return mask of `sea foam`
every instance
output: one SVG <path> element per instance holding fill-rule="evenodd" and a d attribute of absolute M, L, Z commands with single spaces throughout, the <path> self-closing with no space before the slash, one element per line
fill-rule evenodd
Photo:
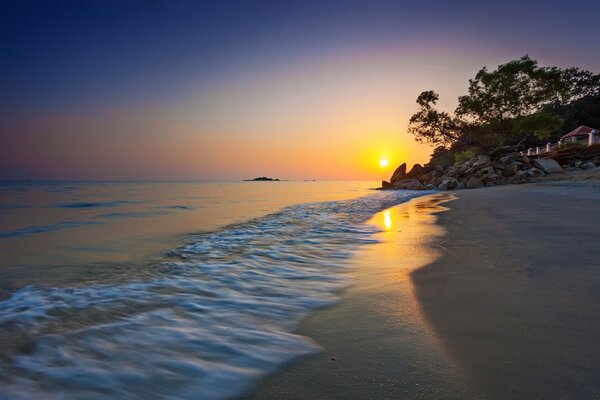
<path fill-rule="evenodd" d="M 319 351 L 319 345 L 310 339 L 293 333 L 299 321 L 315 309 L 334 303 L 339 290 L 347 284 L 348 259 L 360 245 L 374 242 L 375 227 L 363 223 L 375 213 L 416 196 L 415 192 L 377 192 L 354 200 L 302 204 L 288 207 L 277 213 L 209 233 L 190 235 L 182 246 L 172 251 L 168 260 L 148 270 L 147 279 L 123 283 L 64 288 L 23 287 L 0 303 L 0 334 L 4 342 L 0 359 L 0 398 L 21 399 L 41 398 L 48 399 L 221 399 L 235 397 L 251 389 L 257 380 L 293 360 Z"/>

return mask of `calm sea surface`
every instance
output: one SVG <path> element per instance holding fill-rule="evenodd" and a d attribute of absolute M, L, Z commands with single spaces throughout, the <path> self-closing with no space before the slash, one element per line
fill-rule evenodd
<path fill-rule="evenodd" d="M 415 196 L 415 192 L 374 192 L 377 182 L 230 182 L 210 183 L 188 182 L 0 182 L 0 399 L 89 399 L 112 398 L 135 399 L 219 399 L 235 397 L 250 389 L 257 380 L 295 358 L 318 351 L 318 346 L 308 338 L 292 334 L 301 317 L 336 300 L 336 292 L 347 283 L 348 259 L 360 245 L 373 242 L 374 227 L 364 224 L 374 213 Z"/>

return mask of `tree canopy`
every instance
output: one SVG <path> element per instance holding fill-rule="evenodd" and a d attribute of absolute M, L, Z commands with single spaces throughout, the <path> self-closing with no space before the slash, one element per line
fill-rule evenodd
<path fill-rule="evenodd" d="M 526 56 L 498 66 L 496 70 L 491 71 L 484 67 L 478 71 L 474 78 L 469 80 L 468 93 L 458 98 L 458 106 L 453 115 L 436 110 L 435 106 L 440 96 L 433 91 L 422 92 L 417 99 L 419 110 L 410 118 L 408 130 L 418 141 L 427 142 L 440 146 L 449 147 L 454 143 L 475 144 L 485 148 L 515 142 L 522 142 L 525 138 L 546 139 L 559 130 L 565 122 L 564 117 L 574 112 L 572 105 L 577 104 L 577 109 L 586 109 L 585 104 L 600 96 L 600 75 L 578 68 L 540 67 L 537 61 Z"/>

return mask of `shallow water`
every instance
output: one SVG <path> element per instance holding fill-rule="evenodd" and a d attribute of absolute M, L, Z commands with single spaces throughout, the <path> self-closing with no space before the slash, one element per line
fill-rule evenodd
<path fill-rule="evenodd" d="M 31 255 L 12 254 L 4 264 L 19 267 L 18 278 L 6 284 L 6 297 L 0 304 L 0 396 L 7 398 L 88 399 L 107 398 L 219 399 L 234 397 L 251 388 L 257 380 L 296 358 L 318 351 L 318 345 L 310 339 L 292 333 L 301 318 L 316 309 L 335 302 L 336 292 L 347 284 L 348 258 L 363 244 L 372 243 L 377 228 L 365 223 L 374 213 L 415 196 L 415 192 L 377 192 L 369 190 L 370 183 L 268 182 L 264 183 L 166 184 L 124 184 L 115 196 L 115 184 L 80 184 L 27 188 L 17 196 L 4 186 L 4 213 L 0 243 L 45 243 Z M 101 254 L 117 265 L 119 258 L 131 260 L 131 253 L 151 254 L 150 248 L 175 242 L 161 257 L 125 264 L 119 269 L 86 266 L 87 257 L 67 251 L 72 247 L 108 248 L 107 252 L 89 251 L 102 262 Z M 28 285 L 18 284 L 28 279 L 25 269 L 30 256 L 38 261 L 32 271 L 47 270 L 60 272 L 50 280 L 35 279 L 31 272 Z M 62 269 L 50 268 L 58 257 L 69 261 Z M 83 279 L 60 279 L 75 268 Z M 135 248 L 109 246 L 124 240 Z M 52 250 L 47 242 L 63 244 Z M 32 215 L 32 220 L 22 222 L 23 215 Z M 66 233 L 74 242 L 64 243 Z M 162 197 L 148 194 L 169 193 Z M 45 260 L 45 251 L 53 255 Z M 147 248 L 146 240 L 155 242 Z"/>

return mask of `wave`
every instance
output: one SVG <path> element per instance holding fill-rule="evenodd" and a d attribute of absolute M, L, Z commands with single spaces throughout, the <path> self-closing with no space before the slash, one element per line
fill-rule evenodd
<path fill-rule="evenodd" d="M 76 202 L 60 203 L 54 207 L 61 208 L 85 209 L 92 208 L 101 208 L 105 207 L 109 208 L 118 207 L 122 205 L 138 203 L 139 202 L 127 200 L 115 200 L 117 201 L 99 202 Z"/>
<path fill-rule="evenodd" d="M 66 288 L 23 287 L 0 304 L 0 341 L 0 392 L 12 399 L 90 399 L 111 398 L 222 399 L 237 396 L 251 389 L 257 380 L 293 360 L 319 351 L 319 346 L 310 339 L 293 333 L 299 321 L 313 310 L 335 303 L 339 290 L 348 284 L 348 259 L 360 245 L 372 243 L 376 228 L 363 223 L 376 212 L 426 192 L 379 192 L 354 200 L 296 205 L 259 219 L 226 227 L 215 232 L 190 235 L 184 244 L 171 252 L 168 260 L 149 270 L 147 280 Z"/>
<path fill-rule="evenodd" d="M 28 235 L 45 233 L 68 229 L 76 228 L 81 226 L 88 225 L 101 224 L 101 222 L 95 221 L 61 221 L 56 223 L 52 224 L 32 226 L 25 228 L 14 230 L 0 232 L 0 239 L 5 238 L 10 238 L 26 236 Z"/>

